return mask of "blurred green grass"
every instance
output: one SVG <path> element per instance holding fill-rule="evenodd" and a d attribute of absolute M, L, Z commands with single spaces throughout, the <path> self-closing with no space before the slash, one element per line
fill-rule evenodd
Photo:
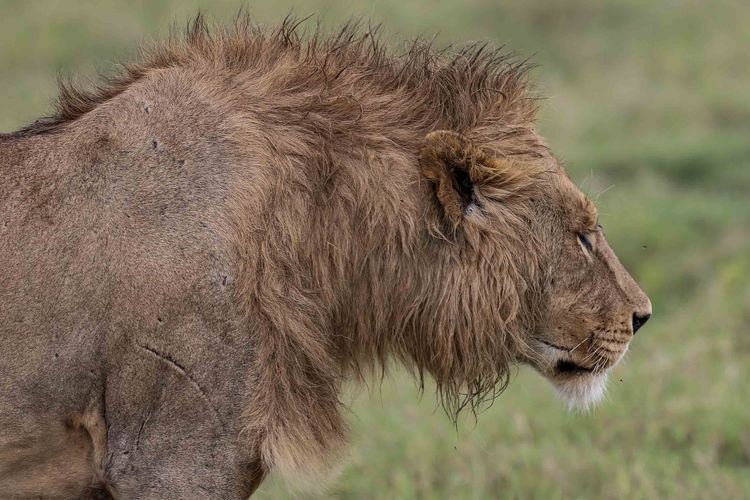
<path fill-rule="evenodd" d="M 421 400 L 415 383 L 398 369 L 371 390 L 351 391 L 353 443 L 348 465 L 327 495 L 337 498 L 744 498 L 750 493 L 750 79 L 750 2 L 679 0 L 657 2 L 638 0 L 598 2 L 593 0 L 496 2 L 487 0 L 408 2 L 403 0 L 275 2 L 145 0 L 57 1 L 0 0 L 0 130 L 12 130 L 48 112 L 58 71 L 88 77 L 110 68 L 110 62 L 133 56 L 140 41 L 165 36 L 174 21 L 180 26 L 199 9 L 224 20 L 246 5 L 262 23 L 277 23 L 286 13 L 319 14 L 328 28 L 353 16 L 383 22 L 390 41 L 437 33 L 439 43 L 487 40 L 534 59 L 541 66 L 533 73 L 541 93 L 547 96 L 538 126 L 579 184 L 597 200 L 611 244 L 652 297 L 655 317 L 635 340 L 627 360 L 613 372 L 607 401 L 591 415 L 568 414 L 539 376 L 521 368 L 511 386 L 476 422 L 467 416 L 455 428 L 436 406 L 430 386 Z M 260 489 L 260 498 L 288 498 L 286 490 L 272 477 Z"/>

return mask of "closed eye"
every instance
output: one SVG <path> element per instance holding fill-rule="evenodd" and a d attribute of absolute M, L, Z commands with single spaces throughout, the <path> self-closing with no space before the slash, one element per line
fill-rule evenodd
<path fill-rule="evenodd" d="M 580 242 L 583 246 L 588 252 L 593 252 L 593 246 L 589 237 L 587 234 L 579 232 L 577 235 Z"/>

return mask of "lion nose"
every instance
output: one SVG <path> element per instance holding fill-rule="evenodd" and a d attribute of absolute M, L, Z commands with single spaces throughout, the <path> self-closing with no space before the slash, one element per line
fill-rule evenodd
<path fill-rule="evenodd" d="M 651 316 L 651 313 L 640 314 L 642 313 L 634 313 L 632 318 L 633 334 L 634 334 L 648 321 Z"/>

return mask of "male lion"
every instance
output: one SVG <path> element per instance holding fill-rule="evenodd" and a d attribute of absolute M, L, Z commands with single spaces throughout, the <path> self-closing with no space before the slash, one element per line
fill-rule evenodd
<path fill-rule="evenodd" d="M 159 46 L 93 91 L 84 92 L 63 84 L 57 113 L 0 140 L 0 497 L 241 498 L 251 494 L 271 468 L 293 481 L 316 481 L 339 452 L 347 434 L 338 392 L 343 381 L 393 357 L 434 378 L 449 413 L 493 397 L 506 386 L 511 365 L 525 362 L 540 371 L 570 402 L 586 406 L 601 395 L 608 370 L 616 364 L 651 311 L 649 300 L 620 264 L 604 238 L 593 203 L 576 188 L 533 128 L 535 101 L 530 97 L 523 65 L 475 45 L 450 56 L 417 42 L 401 57 L 388 54 L 373 35 L 348 28 L 335 37 L 301 37 L 290 21 L 270 33 L 241 20 L 231 29 L 211 33 L 199 18 L 184 38 Z"/>

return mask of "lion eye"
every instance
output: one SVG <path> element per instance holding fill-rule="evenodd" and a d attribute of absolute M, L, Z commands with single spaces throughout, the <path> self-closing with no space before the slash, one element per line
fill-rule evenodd
<path fill-rule="evenodd" d="M 577 235 L 580 242 L 588 252 L 592 252 L 593 251 L 593 247 L 591 242 L 588 236 L 584 233 L 579 232 Z"/>

